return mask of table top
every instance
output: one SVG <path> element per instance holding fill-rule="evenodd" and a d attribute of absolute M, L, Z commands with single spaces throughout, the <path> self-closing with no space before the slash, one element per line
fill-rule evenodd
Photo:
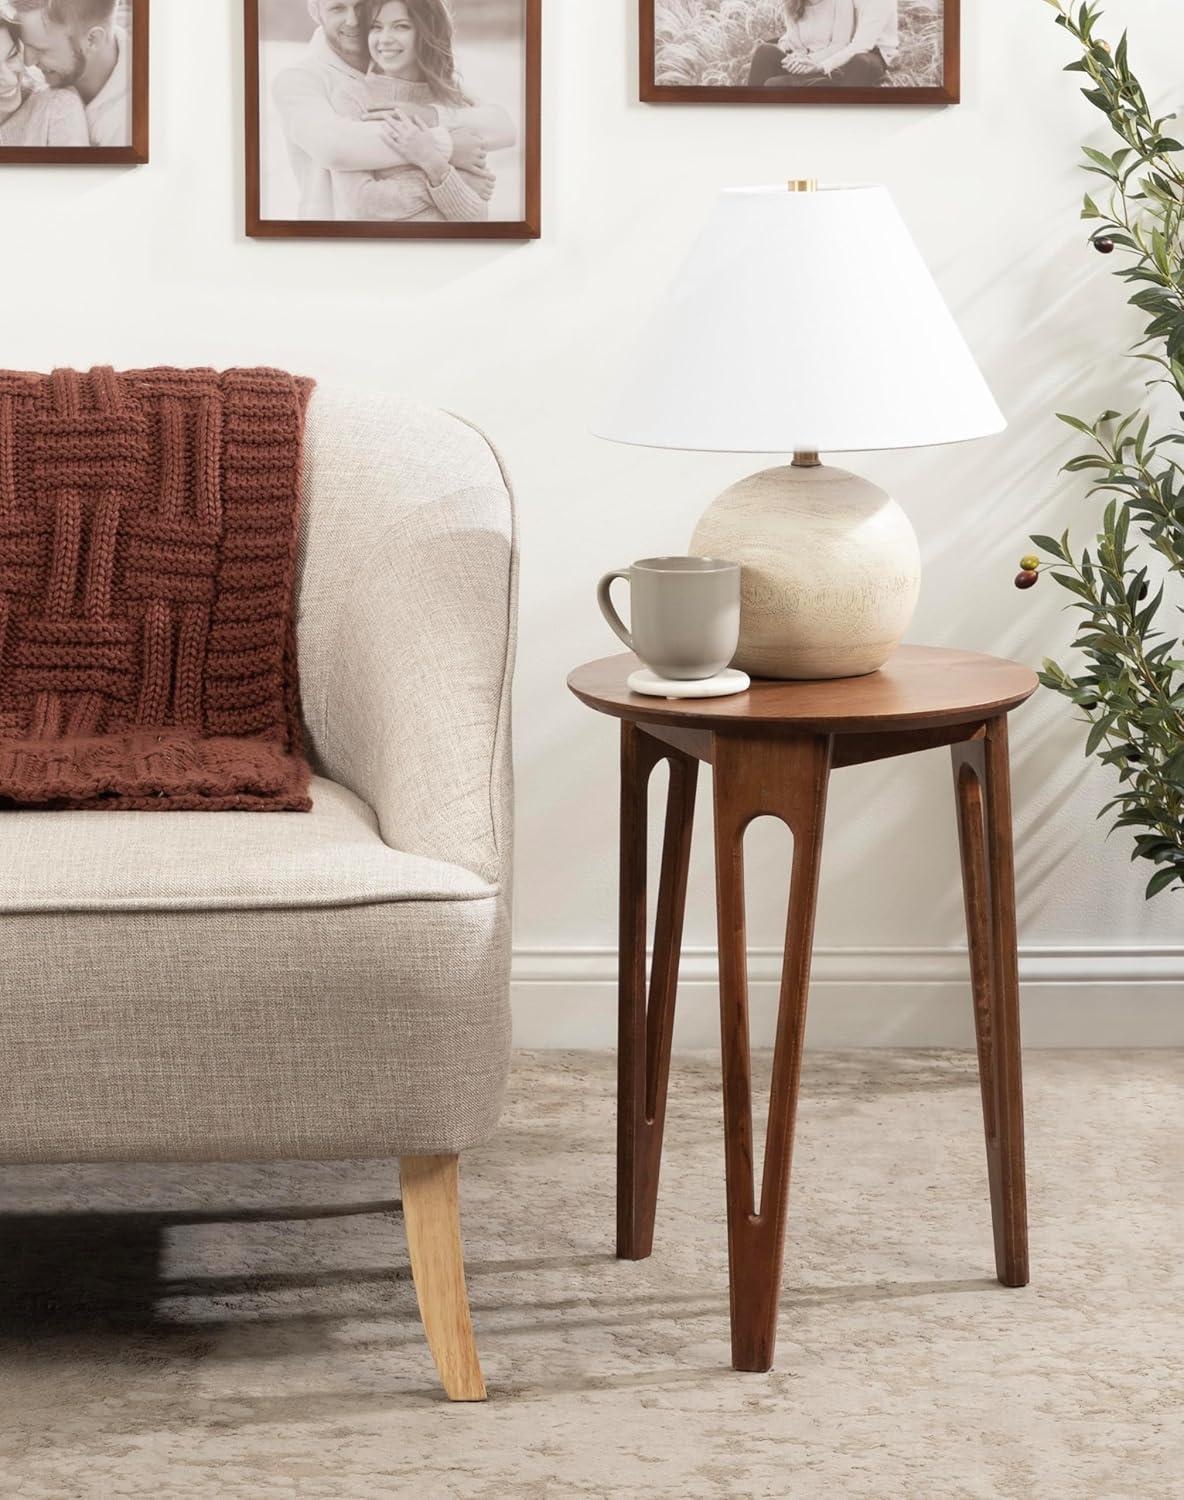
<path fill-rule="evenodd" d="M 747 728 L 757 732 L 773 730 L 779 725 L 836 733 L 952 725 L 1009 712 L 1030 697 L 1039 684 L 1032 669 L 1005 659 L 949 648 L 901 646 L 880 670 L 862 677 L 814 681 L 782 681 L 754 679 L 749 691 L 724 698 L 668 700 L 631 693 L 626 685 L 628 676 L 642 664 L 633 654 L 624 653 L 585 664 L 568 675 L 568 687 L 591 708 L 618 718 L 656 724 L 715 730 Z"/>

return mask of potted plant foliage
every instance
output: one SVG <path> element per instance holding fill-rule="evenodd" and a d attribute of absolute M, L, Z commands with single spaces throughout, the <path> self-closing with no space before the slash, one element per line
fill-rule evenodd
<path fill-rule="evenodd" d="M 1078 705 L 1089 724 L 1085 751 L 1116 770 L 1120 789 L 1099 816 L 1116 811 L 1114 827 L 1134 830 L 1133 855 L 1157 866 L 1147 885 L 1147 897 L 1184 882 L 1184 658 L 1176 611 L 1164 608 L 1165 584 L 1184 572 L 1184 468 L 1176 455 L 1184 437 L 1184 148 L 1168 128 L 1171 117 L 1155 118 L 1129 62 L 1126 34 L 1114 49 L 1097 36 L 1098 6 L 1047 0 L 1082 52 L 1065 70 L 1085 75 L 1084 96 L 1106 116 L 1119 143 L 1111 155 L 1086 146 L 1085 170 L 1102 179 L 1101 190 L 1085 195 L 1082 217 L 1091 222 L 1091 243 L 1131 288 L 1130 302 L 1147 321 L 1132 355 L 1149 364 L 1149 388 L 1170 387 L 1180 428 L 1158 431 L 1149 411 L 1106 411 L 1091 421 L 1064 413 L 1060 418 L 1088 441 L 1065 469 L 1090 476 L 1092 493 L 1108 497 L 1095 542 L 1075 556 L 1069 537 L 1033 536 L 1032 543 L 1048 557 L 1047 572 L 1073 596 L 1070 607 L 1079 612 L 1075 641 L 1080 663 L 1072 670 L 1046 659 L 1040 681 Z M 1038 579 L 1039 558 L 1025 556 L 1016 586 L 1028 587 Z"/>

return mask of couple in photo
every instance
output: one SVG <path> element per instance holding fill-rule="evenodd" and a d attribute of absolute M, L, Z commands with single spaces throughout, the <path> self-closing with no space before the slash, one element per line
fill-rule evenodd
<path fill-rule="evenodd" d="M 0 0 L 0 147 L 121 147 L 131 141 L 131 83 L 130 44 L 124 29 L 116 24 L 116 0 Z"/>
<path fill-rule="evenodd" d="M 277 74 L 272 90 L 300 191 L 299 217 L 316 220 L 476 221 L 486 218 L 495 183 L 487 154 L 515 144 L 515 128 L 505 109 L 473 100 L 462 87 L 456 68 L 452 18 L 444 0 L 306 0 L 317 29 L 298 63 Z"/>
<path fill-rule="evenodd" d="M 759 45 L 753 57 L 748 82 L 752 87 L 876 87 L 882 85 L 900 42 L 896 0 L 785 0 L 786 30 L 779 39 Z"/>

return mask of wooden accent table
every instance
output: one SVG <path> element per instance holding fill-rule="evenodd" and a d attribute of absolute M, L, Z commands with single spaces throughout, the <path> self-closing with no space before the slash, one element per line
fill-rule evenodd
<path fill-rule="evenodd" d="M 1009 661 L 950 649 L 902 647 L 881 670 L 867 677 L 815 682 L 754 681 L 750 691 L 726 699 L 673 701 L 634 695 L 625 684 L 638 659 L 623 654 L 580 666 L 567 683 L 586 705 L 621 720 L 620 926 L 617 1256 L 637 1260 L 651 1254 L 698 763 L 713 767 L 731 1316 L 733 1366 L 741 1370 L 768 1371 L 774 1354 L 790 1171 L 828 780 L 831 770 L 948 744 L 952 752 L 998 1279 L 1012 1288 L 1028 1284 L 1028 1260 L 1015 903 L 1007 718 L 1038 686 L 1032 671 Z M 743 836 L 748 824 L 761 815 L 777 816 L 791 828 L 794 847 L 763 1175 L 759 1201 L 755 1198 L 743 874 Z M 669 762 L 669 784 L 651 975 L 646 981 L 647 786 L 652 769 L 661 759 Z"/>

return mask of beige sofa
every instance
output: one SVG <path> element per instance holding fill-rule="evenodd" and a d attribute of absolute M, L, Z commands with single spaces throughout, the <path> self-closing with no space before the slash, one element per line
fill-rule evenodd
<path fill-rule="evenodd" d="M 516 554 L 511 496 L 497 458 L 483 437 L 458 419 L 391 397 L 318 389 L 309 405 L 298 630 L 304 710 L 315 773 L 311 814 L 0 812 L 0 1162 L 399 1157 L 410 1254 L 426 1331 L 448 1394 L 472 1400 L 485 1394 L 468 1318 L 457 1210 L 457 1156 L 495 1129 L 507 1070 L 511 833 L 510 693 L 516 616 Z"/>

